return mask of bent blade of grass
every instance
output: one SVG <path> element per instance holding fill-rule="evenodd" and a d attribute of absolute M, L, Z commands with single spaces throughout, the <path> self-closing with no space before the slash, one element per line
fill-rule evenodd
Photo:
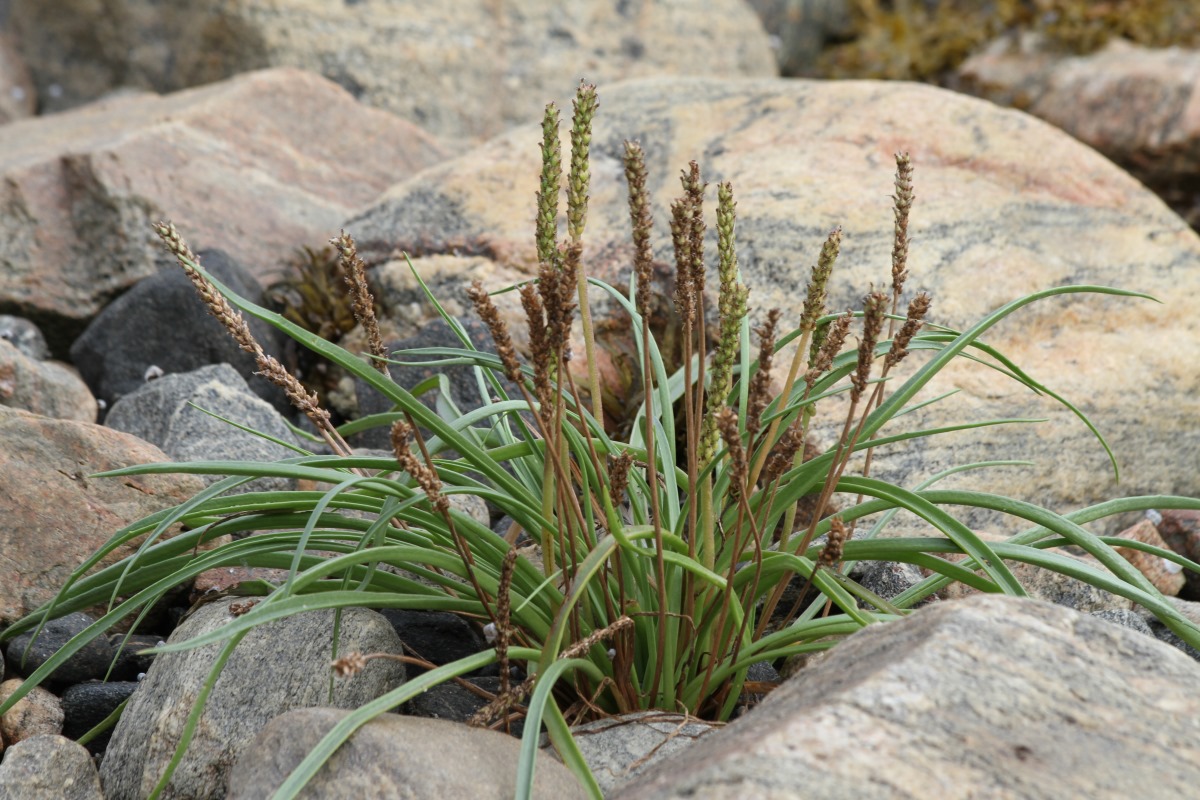
<path fill-rule="evenodd" d="M 581 670 L 598 683 L 604 680 L 604 675 L 596 665 L 584 659 L 556 659 L 544 672 L 540 672 L 530 699 L 522 738 L 515 795 L 518 800 L 528 800 L 532 798 L 534 772 L 537 758 L 541 723 L 546 715 L 547 707 L 551 706 L 558 710 L 551 694 L 555 684 L 568 671 Z M 557 736 L 551 735 L 557 749 L 562 744 L 560 754 L 584 784 L 584 788 L 592 798 L 602 798 L 599 788 L 569 733 L 564 738 L 559 731 Z"/>

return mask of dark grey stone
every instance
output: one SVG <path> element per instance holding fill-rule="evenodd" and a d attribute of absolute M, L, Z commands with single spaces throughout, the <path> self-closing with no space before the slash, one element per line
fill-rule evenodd
<path fill-rule="evenodd" d="M 6 658 L 9 667 L 15 672 L 26 677 L 47 661 L 73 637 L 95 622 L 94 618 L 82 612 L 77 612 L 49 621 L 35 639 L 33 630 L 13 638 L 7 645 Z M 49 681 L 58 684 L 74 684 L 89 680 L 103 678 L 114 656 L 114 651 L 107 638 L 98 635 L 49 675 Z"/>
<path fill-rule="evenodd" d="M 413 611 L 401 609 L 383 609 L 379 612 L 393 625 L 407 652 L 440 666 L 479 652 L 486 647 L 483 637 L 463 619 L 452 613 Z M 421 667 L 409 665 L 409 673 L 414 676 L 426 672 Z"/>
<path fill-rule="evenodd" d="M 64 716 L 62 735 L 75 740 L 102 722 L 137 689 L 139 684 L 135 681 L 104 682 L 92 681 L 70 686 L 60 697 Z M 102 752 L 111 735 L 111 730 L 88 743 L 91 752 Z"/>
<path fill-rule="evenodd" d="M 176 266 L 144 279 L 104 309 L 70 347 L 71 360 L 95 395 L 109 404 L 145 385 L 147 371 L 156 366 L 164 374 L 187 372 L 212 364 L 230 363 L 245 379 L 254 392 L 282 410 L 289 406 L 281 390 L 257 375 L 254 357 L 242 350 L 206 308 L 183 271 Z M 202 251 L 201 263 L 212 275 L 241 296 L 256 303 L 263 303 L 262 288 L 249 272 L 220 250 Z M 246 318 L 252 332 L 266 352 L 279 354 L 281 338 L 274 328 L 255 319 Z"/>

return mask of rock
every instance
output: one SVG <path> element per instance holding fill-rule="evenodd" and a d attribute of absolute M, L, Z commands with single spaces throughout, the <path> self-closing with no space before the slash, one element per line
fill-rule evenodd
<path fill-rule="evenodd" d="M 904 592 L 922 582 L 926 577 L 919 567 L 912 564 L 896 562 L 866 561 L 858 562 L 851 576 L 865 588 L 885 600 L 892 600 Z M 921 602 L 926 603 L 928 599 Z"/>
<path fill-rule="evenodd" d="M 372 800 L 403 797 L 413 800 L 441 800 L 445 798 L 499 799 L 513 797 L 521 742 L 511 736 L 441 720 L 383 714 L 360 728 L 311 780 L 301 798 L 350 797 Z M 269 796 L 327 732 L 348 713 L 329 708 L 311 708 L 284 714 L 271 721 L 231 770 L 228 800 L 247 800 Z M 532 796 L 549 800 L 563 800 L 586 796 L 569 770 L 545 755 L 537 761 Z"/>
<path fill-rule="evenodd" d="M 189 372 L 215 364 L 231 364 L 257 394 L 282 409 L 289 407 L 280 389 L 254 373 L 258 368 L 252 355 L 242 351 L 222 325 L 211 315 L 182 270 L 176 267 L 154 274 L 106 307 L 71 346 L 71 358 L 93 391 L 111 407 L 117 400 L 145 386 L 150 376 Z M 243 266 L 221 251 L 204 251 L 200 256 L 204 267 L 220 281 L 251 302 L 262 302 L 262 288 Z M 279 353 L 283 339 L 273 327 L 255 319 L 248 319 L 251 332 L 267 352 Z"/>
<path fill-rule="evenodd" d="M 24 740 L 41 735 L 55 735 L 63 732 L 64 712 L 58 697 L 42 687 L 35 687 L 0 717 L 0 735 L 10 747 Z M 11 679 L 0 684 L 0 703 L 5 702 L 22 683 L 21 679 Z"/>
<path fill-rule="evenodd" d="M 671 758 L 722 727 L 692 717 L 664 712 L 635 712 L 575 726 L 571 729 L 577 745 L 602 790 L 606 796 L 633 780 L 661 761 Z"/>
<path fill-rule="evenodd" d="M 56 619 L 49 620 L 34 640 L 34 631 L 23 633 L 13 638 L 7 645 L 7 663 L 14 672 L 26 677 L 47 661 L 74 637 L 96 622 L 96 618 L 81 612 L 76 612 Z M 103 678 L 114 658 L 115 651 L 106 637 L 97 636 L 75 653 L 49 676 L 48 680 L 61 684 L 73 684 L 88 680 Z"/>
<path fill-rule="evenodd" d="M 41 91 L 52 82 L 63 86 L 58 109 L 94 98 L 121 83 L 164 91 L 220 80 L 238 72 L 268 66 L 294 66 L 320 73 L 369 105 L 389 110 L 433 132 L 443 142 L 474 143 L 514 125 L 538 119 L 544 103 L 556 98 L 565 109 L 575 81 L 581 78 L 600 83 L 655 74 L 762 76 L 776 73 L 767 37 L 751 10 L 737 0 L 676 0 L 670 3 L 528 0 L 496 6 L 484 0 L 441 5 L 409 0 L 331 4 L 315 0 L 249 0 L 232 6 L 215 0 L 165 6 L 152 0 L 120 0 L 103 9 L 80 0 L 16 0 L 11 20 Z"/>
<path fill-rule="evenodd" d="M 1090 612 L 1091 616 L 1150 636 L 1154 636 L 1152 629 L 1146 620 L 1134 610 L 1113 609 L 1111 610 L 1103 610 Z"/>
<path fill-rule="evenodd" d="M 824 48 L 831 41 L 848 39 L 855 31 L 852 4 L 846 0 L 749 0 L 749 4 L 759 15 L 767 32 L 771 35 L 781 73 L 786 76 L 811 75 Z"/>
<path fill-rule="evenodd" d="M 448 681 L 434 686 L 414 697 L 403 706 L 403 713 L 407 715 L 465 723 L 490 702 L 486 697 L 482 697 L 454 681 Z M 495 696 L 501 691 L 500 677 L 492 676 L 466 678 L 466 682 Z M 508 733 L 518 738 L 523 734 L 524 718 L 510 721 Z M 513 680 L 514 685 L 519 681 Z"/>
<path fill-rule="evenodd" d="M 94 681 L 74 685 L 64 691 L 61 698 L 62 710 L 64 716 L 62 730 L 63 734 L 76 740 L 102 722 L 126 700 L 132 695 L 139 685 L 137 681 L 118 681 L 109 683 Z M 111 735 L 111 728 L 109 733 L 102 735 L 88 745 L 98 745 L 101 751 Z"/>
<path fill-rule="evenodd" d="M 624 139 L 638 139 L 648 156 L 655 225 L 652 241 L 657 259 L 671 264 L 668 204 L 681 193 L 677 171 L 697 157 L 708 180 L 731 180 L 738 205 L 738 256 L 756 322 L 771 307 L 783 308 L 785 330 L 798 321 L 797 286 L 803 286 L 829 229 L 841 224 L 846 234 L 830 288 L 830 308 L 857 307 L 868 287 L 889 281 L 893 228 L 891 192 L 895 151 L 910 150 L 916 168 L 907 295 L 926 289 L 933 293 L 932 321 L 963 329 L 1012 299 L 1061 284 L 1107 284 L 1151 293 L 1165 302 L 1077 294 L 1033 304 L 986 333 L 986 341 L 1088 413 L 1122 460 L 1119 486 L 1101 446 L 1070 412 L 992 370 L 964 362 L 946 370 L 927 389 L 932 394 L 959 388 L 960 394 L 897 420 L 895 431 L 998 418 L 1050 418 L 1040 425 L 1002 425 L 918 440 L 876 450 L 872 474 L 910 487 L 948 467 L 997 458 L 1032 458 L 1035 468 L 978 470 L 955 475 L 937 486 L 1001 493 L 1063 512 L 1119 494 L 1195 493 L 1194 471 L 1177 468 L 1200 457 L 1200 395 L 1186 390 L 1200 357 L 1200 322 L 1188 300 L 1200 290 L 1200 273 L 1190 267 L 1200 256 L 1200 237 L 1136 181 L 1092 150 L 1031 116 L 928 86 L 882 82 L 733 81 L 660 78 L 602 87 L 592 150 L 591 196 L 583 260 L 591 274 L 625 286 L 632 249 L 621 159 Z M 532 228 L 540 130 L 529 125 L 390 189 L 376 204 L 346 223 L 370 264 L 387 262 L 396 243 L 481 238 L 529 276 L 536 261 Z M 960 518 L 972 528 L 1014 532 L 1028 525 L 992 512 L 965 511 Z M 831 397 L 817 410 L 818 435 L 828 444 L 841 427 L 845 404 Z M 893 371 L 896 387 L 925 357 L 918 354 Z M 890 528 L 929 532 L 900 515 Z M 709 186 L 709 232 L 715 191 Z M 776 360 L 786 369 L 790 353 Z"/>
<path fill-rule="evenodd" d="M 1193 561 L 1200 561 L 1200 510 L 1175 510 L 1167 509 L 1158 513 L 1156 528 L 1170 548 Z M 1194 600 L 1200 597 L 1200 574 L 1189 569 L 1184 571 L 1186 586 L 1184 593 Z"/>
<path fill-rule="evenodd" d="M 280 440 L 295 443 L 296 439 L 283 418 L 271 405 L 253 394 L 240 374 L 228 364 L 216 364 L 185 373 L 165 375 L 120 398 L 104 421 L 107 426 L 135 435 L 159 447 L 174 460 L 183 462 L 213 460 L 274 461 L 298 455 L 294 451 L 237 428 L 205 412 L 211 412 Z M 286 490 L 294 487 L 294 481 L 281 478 L 261 478 L 238 487 L 237 492 Z M 201 478 L 210 484 L 223 478 L 218 475 L 205 475 Z"/>
<path fill-rule="evenodd" d="M 219 248 L 234 254 L 259 277 L 273 273 L 303 245 L 321 245 L 338 231 L 338 223 L 388 185 L 443 158 L 441 148 L 411 124 L 363 106 L 331 82 L 290 68 L 248 74 L 225 82 L 167 96 L 123 96 L 51 118 L 23 120 L 0 127 L 0 209 L 0 311 L 24 314 L 42 326 L 54 352 L 61 356 L 86 323 L 112 298 L 172 261 L 149 225 L 165 216 L 173 217 L 192 249 Z M 77 17 L 57 2 L 53 13 Z"/>
<path fill-rule="evenodd" d="M 35 113 L 36 95 L 30 75 L 11 33 L 6 31 L 0 34 L 0 124 L 31 116 Z"/>
<path fill-rule="evenodd" d="M 483 637 L 462 618 L 449 612 L 412 611 L 403 609 L 381 609 L 380 613 L 391 623 L 404 646 L 406 653 L 425 659 L 438 666 L 444 665 L 479 652 L 485 648 Z M 427 671 L 416 666 L 409 666 L 410 674 L 416 676 Z"/>
<path fill-rule="evenodd" d="M 75 568 L 107 542 L 112 535 L 130 523 L 191 498 L 204 487 L 198 477 L 183 475 L 140 475 L 118 479 L 89 477 L 95 472 L 169 460 L 160 450 L 131 436 L 93 424 L 40 417 L 24 412 L 0 408 L 0 501 L 0 614 L 0 625 L 10 624 L 55 596 Z M 103 568 L 135 552 L 141 539 L 121 545 L 100 563 Z"/>
<path fill-rule="evenodd" d="M 44 361 L 50 357 L 49 350 L 43 335 L 35 324 L 23 318 L 10 315 L 0 315 L 0 338 L 8 342 L 18 349 L 25 356 L 36 361 Z"/>
<path fill-rule="evenodd" d="M 328 701 L 334 612 L 314 610 L 263 625 L 248 634 L 234 650 L 215 685 L 187 753 L 163 794 L 165 798 L 202 797 L 218 800 L 224 797 L 228 770 L 266 724 L 277 714 Z M 223 644 L 213 644 L 192 651 L 159 655 L 127 706 L 108 746 L 101 773 L 107 800 L 145 797 L 160 779 L 177 746 L 181 730 Z M 377 613 L 364 609 L 346 609 L 342 613 L 338 653 L 400 652 L 400 643 L 390 625 Z M 338 680 L 334 685 L 332 703 L 341 708 L 354 708 L 380 696 L 404 682 L 404 665 L 389 659 L 377 659 L 352 680 Z M 169 643 L 179 642 L 220 627 L 233 619 L 229 609 L 240 598 L 203 605 L 170 636 Z"/>
<path fill-rule="evenodd" d="M 1101 611 L 1123 611 L 1133 609 L 1134 605 L 1132 601 L 1062 573 L 1021 562 L 1007 562 L 1012 574 L 1031 597 L 1086 613 Z M 937 598 L 955 600 L 977 594 L 978 590 L 956 581 L 938 592 Z M 1047 548 L 1048 552 L 1089 564 L 1098 569 L 1104 569 L 1100 563 L 1090 557 L 1079 557 L 1061 548 Z M 993 542 L 1003 541 L 1005 537 L 987 531 L 976 531 L 982 540 Z M 960 554 L 941 556 L 957 563 L 965 558 Z M 933 575 L 932 571 L 921 567 L 921 571 L 925 576 Z M 977 574 L 983 575 L 983 570 L 976 570 Z"/>
<path fill-rule="evenodd" d="M 1165 643 L 1180 650 L 1195 660 L 1200 661 L 1200 651 L 1185 642 L 1181 638 L 1168 628 L 1149 611 L 1138 607 L 1137 611 L 1149 628 L 1153 636 Z M 1200 626 L 1200 603 L 1168 597 L 1168 601 L 1182 614 L 1194 623 Z"/>
<path fill-rule="evenodd" d="M 27 411 L 44 416 L 93 423 L 97 416 L 97 402 L 75 369 L 59 362 L 33 360 L 8 341 L 0 337 L 0 405 Z"/>
<path fill-rule="evenodd" d="M 137 682 L 147 672 L 155 657 L 153 654 L 142 656 L 141 651 L 158 645 L 165 638 L 160 636 L 136 634 L 129 636 L 118 633 L 109 635 L 108 639 L 116 658 L 107 679 L 116 682 Z"/>
<path fill-rule="evenodd" d="M 1024 34 L 1002 37 L 960 65 L 958 72 L 964 89 L 996 102 L 1016 106 L 1052 123 L 1126 167 L 1151 186 L 1192 181 L 1200 174 L 1200 104 L 1194 88 L 1200 79 L 1200 51 L 1180 48 L 1151 49 L 1113 38 L 1102 50 L 1078 57 L 1055 49 L 1037 34 Z"/>
<path fill-rule="evenodd" d="M 783 686 L 753 712 L 660 765 L 613 796 L 624 799 L 771 797 L 845 797 L 866 798 L 990 796 L 1033 799 L 1067 797 L 1116 798 L 1188 796 L 1200 780 L 1200 744 L 1193 735 L 1200 708 L 1200 665 L 1143 635 L 1053 605 L 1025 599 L 988 595 L 927 607 L 898 622 L 871 626 L 838 645 L 827 658 Z"/>
<path fill-rule="evenodd" d="M 1183 567 L 1166 559 L 1136 549 L 1125 547 L 1115 547 L 1115 551 L 1145 575 L 1158 590 L 1165 595 L 1172 596 L 1178 595 L 1185 585 L 1186 579 L 1183 573 Z M 1146 519 L 1116 535 L 1120 538 L 1127 539 L 1155 546 L 1165 550 L 1169 549 L 1151 520 Z"/>
<path fill-rule="evenodd" d="M 90 755 L 84 747 L 63 736 L 55 735 L 44 735 L 31 738 L 10 748 L 0 766 L 0 800 L 105 800 L 99 777 Z"/>

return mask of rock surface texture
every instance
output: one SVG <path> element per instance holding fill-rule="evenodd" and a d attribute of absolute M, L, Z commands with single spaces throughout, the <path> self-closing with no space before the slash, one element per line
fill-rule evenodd
<path fill-rule="evenodd" d="M 1196 474 L 1176 467 L 1200 459 L 1200 401 L 1195 364 L 1200 362 L 1200 319 L 1190 309 L 1199 283 L 1200 238 L 1157 198 L 1115 165 L 1061 132 L 1027 114 L 931 87 L 897 83 L 654 79 L 602 87 L 592 150 L 591 198 L 583 259 L 591 274 L 625 285 L 632 252 L 621 157 L 624 139 L 640 139 L 650 168 L 655 256 L 671 264 L 668 203 L 680 194 L 679 170 L 697 158 L 708 181 L 731 180 L 738 205 L 737 252 L 755 323 L 772 307 L 783 308 L 785 326 L 797 323 L 800 293 L 829 229 L 841 224 L 846 234 L 830 288 L 830 308 L 859 307 L 866 290 L 890 282 L 894 153 L 909 150 L 916 168 L 907 295 L 926 289 L 933 294 L 931 321 L 963 329 L 993 310 L 1028 293 L 1066 284 L 1104 284 L 1151 293 L 1164 302 L 1077 294 L 1030 305 L 986 333 L 985 340 L 1092 416 L 1122 462 L 1121 483 L 1116 483 L 1105 453 L 1083 424 L 1061 406 L 980 365 L 964 363 L 943 372 L 917 399 L 959 388 L 959 395 L 898 420 L 893 431 L 999 418 L 1050 418 L 1039 425 L 1007 425 L 919 440 L 877 451 L 873 473 L 912 485 L 947 467 L 996 458 L 1032 458 L 1036 467 L 964 472 L 938 485 L 1003 493 L 1065 511 L 1122 494 L 1196 492 Z M 540 129 L 526 126 L 390 189 L 375 206 L 346 223 L 367 259 L 384 264 L 396 242 L 442 241 L 485 239 L 491 251 L 530 273 L 536 260 L 531 229 L 537 183 Z M 841 426 L 841 406 L 831 401 L 817 411 L 826 437 Z M 992 513 L 967 518 L 974 527 L 1004 530 L 1022 526 Z M 715 259 L 712 184 L 709 188 L 709 263 Z M 924 359 L 919 353 L 900 366 L 910 371 Z M 479 257 L 461 258 L 477 272 Z"/>
<path fill-rule="evenodd" d="M 323 74 L 369 105 L 392 111 L 436 134 L 442 142 L 478 142 L 515 124 L 536 120 L 548 99 L 567 100 L 576 80 L 603 82 L 659 74 L 734 76 L 764 76 L 776 73 L 768 39 L 753 11 L 738 0 L 686 0 L 611 2 L 604 0 L 520 0 L 503 3 L 475 0 L 439 4 L 410 0 L 332 3 L 321 0 L 207 0 L 178 4 L 146 0 L 119 0 L 100 6 L 86 0 L 15 0 L 12 20 L 39 88 L 55 82 L 62 87 L 59 107 L 86 101 L 122 84 L 165 92 L 222 79 L 238 72 L 272 66 L 292 66 Z"/>
<path fill-rule="evenodd" d="M 167 455 L 178 461 L 232 460 L 241 461 L 275 461 L 296 455 L 295 451 L 235 427 L 211 414 L 216 414 L 282 441 L 295 443 L 295 437 L 278 411 L 252 393 L 241 375 L 229 364 L 217 364 L 190 372 L 170 375 L 149 382 L 114 405 L 105 421 L 107 426 L 133 434 L 162 448 Z M 263 478 L 241 485 L 236 491 L 271 491 L 292 488 L 294 482 L 283 478 Z M 201 479 L 210 484 L 223 478 L 219 475 L 203 475 Z"/>
<path fill-rule="evenodd" d="M 61 362 L 33 360 L 8 341 L 0 339 L 0 405 L 23 410 L 44 416 L 88 422 L 95 422 L 97 414 L 97 402 L 75 369 Z"/>
<path fill-rule="evenodd" d="M 962 64 L 958 69 L 964 88 L 996 102 L 1016 106 L 1050 122 L 1117 161 L 1152 184 L 1168 179 L 1193 182 L 1200 172 L 1200 52 L 1183 48 L 1147 49 L 1116 38 L 1102 50 L 1085 56 L 1074 56 L 1049 50 L 1036 35 L 1025 34 L 1019 37 L 1003 37 Z"/>
<path fill-rule="evenodd" d="M 895 624 L 873 626 L 850 637 L 820 662 L 786 683 L 750 714 L 656 768 L 614 795 L 622 800 L 761 798 L 956 798 L 979 797 L 1039 799 L 1082 797 L 1110 800 L 1133 797 L 1163 799 L 1190 796 L 1200 781 L 1200 664 L 1140 633 L 1045 603 L 997 596 L 983 596 L 926 608 Z"/>
<path fill-rule="evenodd" d="M 224 798 L 229 769 L 258 733 L 275 716 L 289 710 L 328 702 L 334 612 L 308 612 L 257 627 L 240 642 L 216 681 L 187 752 L 162 796 L 166 798 Z M 177 746 L 184 725 L 223 645 L 219 643 L 188 651 L 158 656 L 121 717 L 105 756 L 101 773 L 107 800 L 129 800 L 146 797 L 160 779 Z M 365 609 L 347 609 L 342 613 L 339 652 L 400 652 L 400 642 L 384 617 Z M 332 701 L 339 708 L 355 708 L 398 686 L 404 679 L 404 665 L 386 658 L 371 662 L 353 681 L 336 681 Z M 231 607 L 248 600 L 239 598 L 203 605 L 167 640 L 173 644 L 215 629 L 232 620 Z"/>
<path fill-rule="evenodd" d="M 360 728 L 313 778 L 301 798 L 353 797 L 357 800 L 442 800 L 446 798 L 504 800 L 513 796 L 520 750 L 520 740 L 504 734 L 443 720 L 383 714 Z M 247 749 L 230 774 L 228 800 L 256 800 L 270 795 L 320 740 L 347 713 L 338 709 L 310 708 L 283 714 L 272 721 Z M 532 796 L 541 800 L 569 800 L 586 796 L 569 771 L 546 755 L 538 760 Z"/>
<path fill-rule="evenodd" d="M 302 245 L 320 245 L 337 232 L 337 223 L 388 185 L 442 159 L 443 151 L 427 134 L 395 116 L 362 106 L 340 87 L 318 76 L 290 68 L 241 75 L 228 81 L 163 97 L 146 94 L 120 96 L 67 113 L 0 126 L 0 311 L 21 313 L 42 325 L 54 351 L 61 354 L 86 321 L 116 295 L 171 261 L 149 225 L 161 218 L 174 218 L 194 251 L 213 246 L 235 253 L 259 276 L 275 271 Z"/>
<path fill-rule="evenodd" d="M 0 800 L 105 800 L 96 768 L 86 748 L 62 736 L 41 734 L 9 748 L 0 767 Z"/>
<path fill-rule="evenodd" d="M 0 624 L 11 623 L 54 597 L 70 574 L 123 526 L 192 497 L 204 487 L 198 477 L 183 475 L 148 475 L 101 479 L 89 477 L 99 471 L 169 460 L 161 450 L 134 437 L 93 424 L 51 419 L 0 407 L 0 518 L 5 522 L 0 527 Z M 121 546 L 101 562 L 104 567 L 134 552 L 138 541 Z"/>

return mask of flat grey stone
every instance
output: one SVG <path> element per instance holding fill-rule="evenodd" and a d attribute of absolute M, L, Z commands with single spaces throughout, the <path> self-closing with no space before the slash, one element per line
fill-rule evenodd
<path fill-rule="evenodd" d="M 385 714 L 364 725 L 331 757 L 299 796 L 308 800 L 392 800 L 397 797 L 406 800 L 507 800 L 513 797 L 521 742 L 506 734 L 443 720 Z M 229 800 L 258 800 L 269 796 L 318 742 L 348 712 L 327 708 L 311 708 L 286 713 L 271 721 L 235 765 L 229 779 Z M 569 800 L 586 796 L 568 769 L 542 753 L 535 767 L 533 797 L 542 800 Z"/>
<path fill-rule="evenodd" d="M 333 611 L 313 611 L 259 626 L 244 638 L 230 657 L 215 685 L 186 754 L 161 797 L 223 799 L 229 769 L 265 725 L 276 715 L 293 709 L 329 703 L 342 708 L 355 708 L 401 685 L 406 675 L 402 664 L 390 659 L 375 659 L 354 679 L 334 681 L 330 698 Z M 195 650 L 158 656 L 125 710 L 115 730 L 101 768 L 107 800 L 143 800 L 160 779 L 179 742 L 182 729 L 222 645 L 212 644 Z M 400 641 L 385 618 L 367 609 L 345 609 L 342 614 L 338 653 L 400 652 Z M 171 635 L 169 642 L 178 642 L 215 629 L 233 620 L 229 607 L 245 598 L 203 605 Z"/>

